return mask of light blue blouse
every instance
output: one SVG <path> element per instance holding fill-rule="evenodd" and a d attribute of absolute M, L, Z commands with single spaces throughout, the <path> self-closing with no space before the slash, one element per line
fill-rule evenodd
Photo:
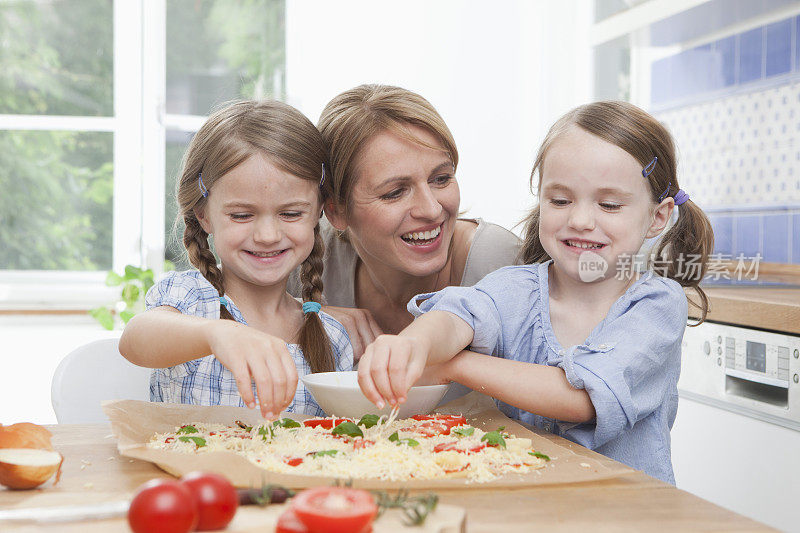
<path fill-rule="evenodd" d="M 205 405 L 244 405 L 233 374 L 218 361 L 213 354 L 208 356 L 163 369 L 153 369 L 150 386 L 151 401 Z M 212 319 L 220 319 L 220 300 L 217 290 L 196 270 L 169 272 L 148 291 L 145 302 L 148 309 L 160 306 L 170 306 L 185 314 Z M 353 370 L 353 353 L 348 334 L 340 323 L 324 312 L 320 312 L 320 317 L 331 342 L 337 371 Z M 303 383 L 299 380 L 293 401 L 285 410 L 317 416 L 326 416 Z M 286 344 L 297 369 L 298 377 L 310 373 L 310 368 L 298 344 Z M 226 296 L 226 307 L 237 322 L 247 324 L 241 312 L 232 300 Z M 257 398 L 254 382 L 253 395 Z"/>
<path fill-rule="evenodd" d="M 551 262 L 537 264 L 506 267 L 489 274 L 473 287 L 448 287 L 439 292 L 415 297 L 407 306 L 414 316 L 433 310 L 449 311 L 466 321 L 475 332 L 471 347 L 473 351 L 520 361 L 561 367 L 572 387 L 587 390 L 596 411 L 596 419 L 578 424 L 549 419 L 498 401 L 499 408 L 510 417 L 547 430 L 674 485 L 670 445 L 670 431 L 676 415 L 678 400 L 677 383 L 680 371 L 680 350 L 688 309 L 685 293 L 677 282 L 646 272 L 613 304 L 604 320 L 597 325 L 583 344 L 564 348 L 557 340 L 550 322 L 548 271 Z"/>

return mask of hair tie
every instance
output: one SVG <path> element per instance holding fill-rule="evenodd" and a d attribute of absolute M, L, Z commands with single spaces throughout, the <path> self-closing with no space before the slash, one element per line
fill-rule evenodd
<path fill-rule="evenodd" d="M 325 170 L 324 163 L 322 163 L 321 179 L 319 183 L 319 188 L 321 189 L 324 183 L 325 179 Z"/>
<path fill-rule="evenodd" d="M 199 188 L 201 192 L 201 193 L 204 198 L 208 197 L 209 193 L 202 180 L 202 173 L 198 173 Z"/>
<path fill-rule="evenodd" d="M 684 191 L 682 189 L 678 189 L 680 190 L 673 196 L 675 205 L 678 206 L 682 205 L 684 203 L 690 199 L 689 195 Z"/>
<path fill-rule="evenodd" d="M 319 313 L 322 307 L 320 303 L 313 301 L 307 301 L 302 304 L 302 308 L 304 315 L 310 313 Z"/>

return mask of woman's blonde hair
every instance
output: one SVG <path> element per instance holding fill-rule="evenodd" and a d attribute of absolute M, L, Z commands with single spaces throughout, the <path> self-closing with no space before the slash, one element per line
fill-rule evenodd
<path fill-rule="evenodd" d="M 577 107 L 563 116 L 552 126 L 539 149 L 530 178 L 531 192 L 540 188 L 542 170 L 548 151 L 557 138 L 572 127 L 578 127 L 624 150 L 645 167 L 657 156 L 657 161 L 648 177 L 644 178 L 648 182 L 652 202 L 659 203 L 664 197 L 673 196 L 678 193 L 677 165 L 674 142 L 667 129 L 653 117 L 638 107 L 624 101 L 600 101 Z M 699 323 L 704 322 L 708 308 L 708 297 L 699 286 L 708 269 L 708 257 L 713 251 L 714 239 L 712 226 L 703 211 L 689 199 L 679 207 L 679 215 L 676 222 L 660 239 L 654 254 L 660 265 L 666 265 L 666 277 L 673 279 L 685 287 L 692 287 L 699 295 L 700 303 L 690 302 L 702 311 Z M 525 263 L 543 262 L 551 259 L 539 240 L 539 226 L 540 208 L 538 204 L 524 221 L 524 240 L 521 256 Z M 699 257 L 698 269 L 686 268 L 682 259 L 687 257 Z"/>
<path fill-rule="evenodd" d="M 378 133 L 389 131 L 418 144 L 437 150 L 444 149 L 452 160 L 454 169 L 458 163 L 458 154 L 453 136 L 441 116 L 427 100 L 414 92 L 398 87 L 374 84 L 365 84 L 346 91 L 333 98 L 322 111 L 318 126 L 330 154 L 331 164 L 330 179 L 324 185 L 325 193 L 347 214 L 356 178 L 359 153 L 362 147 Z M 441 142 L 441 146 L 430 146 L 416 137 L 407 129 L 408 124 L 425 129 Z"/>
<path fill-rule="evenodd" d="M 209 236 L 203 229 L 195 214 L 195 209 L 202 209 L 207 201 L 200 188 L 200 176 L 205 187 L 212 195 L 215 182 L 255 154 L 261 154 L 278 167 L 293 176 L 320 184 L 323 170 L 329 167 L 326 149 L 318 130 L 304 115 L 289 105 L 276 101 L 237 101 L 226 105 L 212 114 L 193 138 L 183 158 L 182 171 L 176 193 L 180 215 L 185 224 L 183 243 L 190 261 L 215 288 L 220 296 L 224 295 L 224 280 L 208 241 Z M 330 343 L 318 313 L 307 313 L 299 335 L 299 343 L 312 372 L 331 371 L 335 369 Z M 314 230 L 314 243 L 311 253 L 301 266 L 302 296 L 305 301 L 321 302 L 324 245 L 317 224 Z M 221 304 L 220 314 L 223 319 L 232 319 L 231 313 Z"/>

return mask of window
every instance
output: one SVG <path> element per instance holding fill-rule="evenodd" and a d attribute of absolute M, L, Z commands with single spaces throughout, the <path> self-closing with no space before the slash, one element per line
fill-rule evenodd
<path fill-rule="evenodd" d="M 237 98 L 284 97 L 284 0 L 183 0 L 54 0 L 47 2 L 24 0 L 0 3 L 0 38 L 4 43 L 0 61 L 0 277 L 0 306 L 8 308 L 53 306 L 87 308 L 109 297 L 103 283 L 107 269 L 121 270 L 127 263 L 160 269 L 165 257 L 178 260 L 183 249 L 172 240 L 175 212 L 173 188 L 184 149 L 209 112 L 223 102 Z"/>

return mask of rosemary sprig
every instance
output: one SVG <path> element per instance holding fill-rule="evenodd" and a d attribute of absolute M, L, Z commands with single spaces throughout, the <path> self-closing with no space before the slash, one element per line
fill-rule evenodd
<path fill-rule="evenodd" d="M 409 526 L 419 526 L 423 524 L 430 512 L 434 511 L 438 503 L 438 495 L 432 493 L 416 496 L 410 496 L 407 489 L 401 489 L 394 497 L 385 492 L 381 491 L 373 491 L 379 509 L 378 516 L 381 516 L 386 509 L 395 508 L 400 508 L 405 518 L 404 523 Z"/>

